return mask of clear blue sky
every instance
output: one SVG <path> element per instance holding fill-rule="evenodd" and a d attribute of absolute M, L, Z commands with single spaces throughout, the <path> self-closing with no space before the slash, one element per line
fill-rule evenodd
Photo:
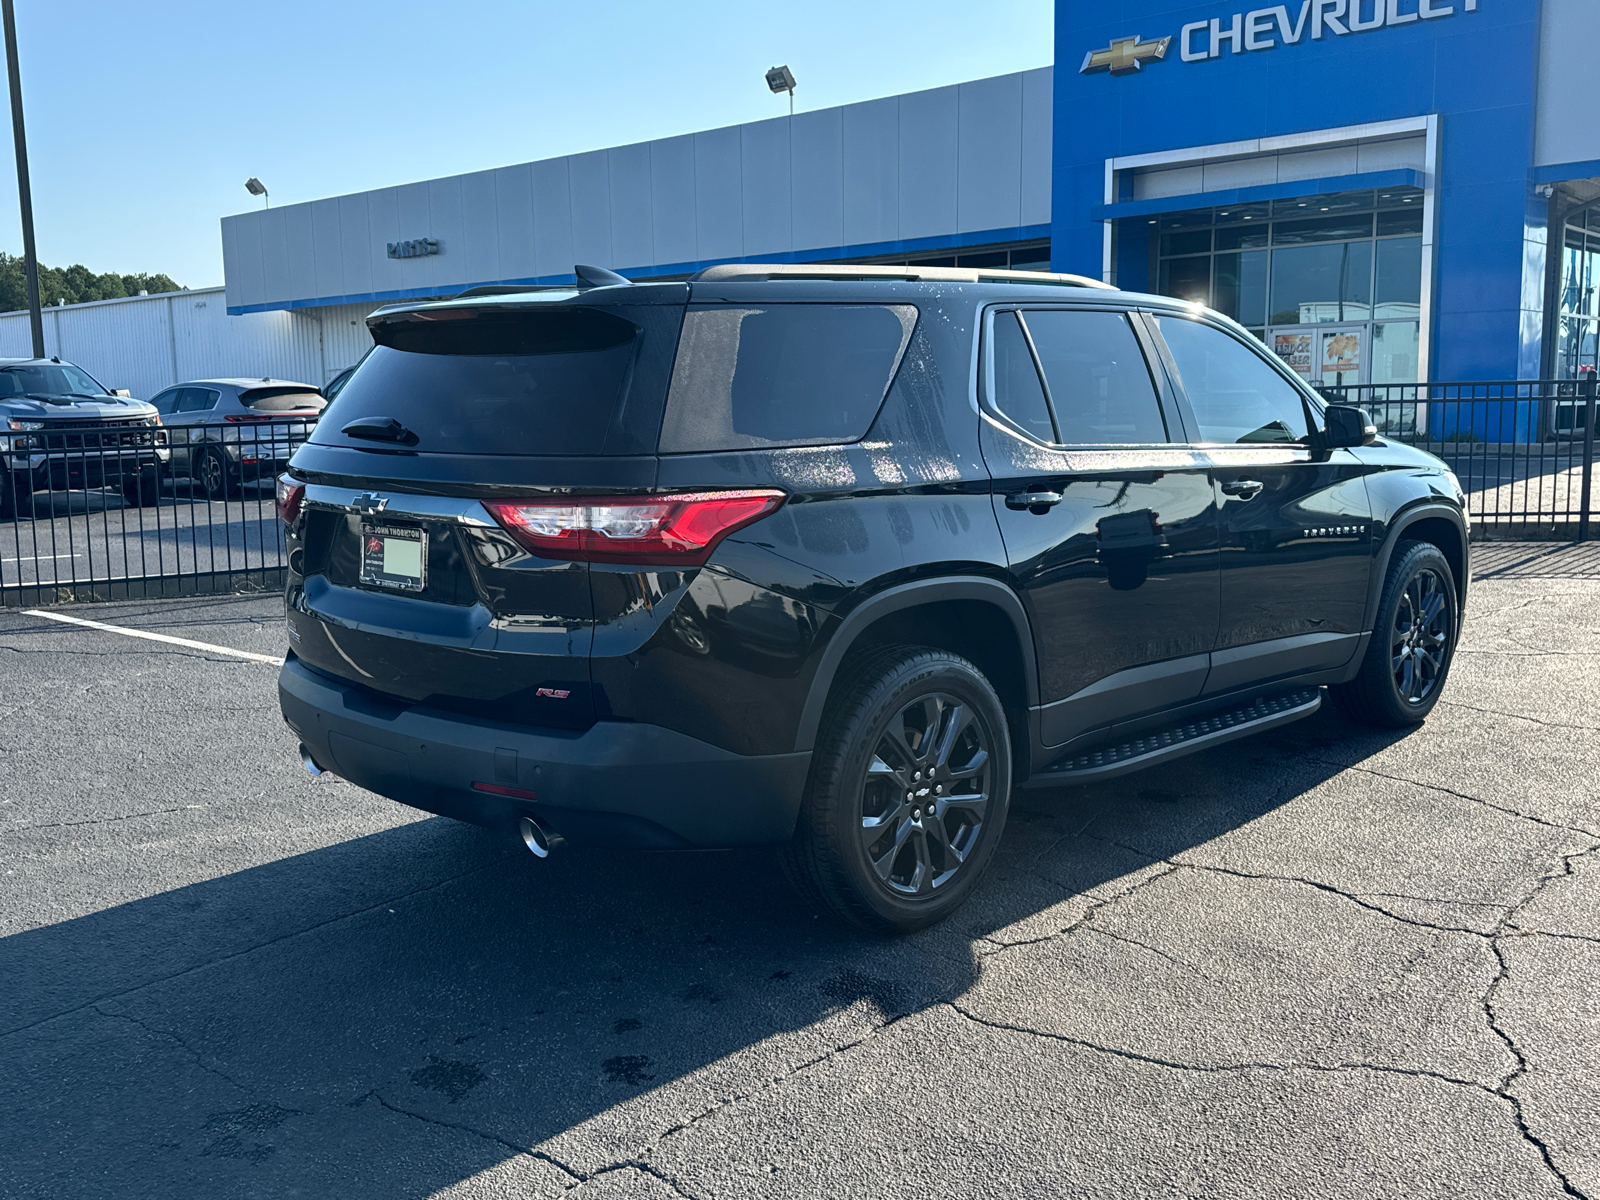
<path fill-rule="evenodd" d="M 429 3 L 280 0 L 180 2 L 173 0 L 15 0 L 40 260 L 57 267 L 80 262 L 97 272 L 163 271 L 189 287 L 222 283 L 219 217 L 258 204 L 241 187 L 247 176 L 258 175 L 282 204 L 754 120 L 786 112 L 786 101 L 765 90 L 765 69 L 786 62 L 797 75 L 797 112 L 1049 64 L 1052 59 L 1053 0 L 807 0 L 785 3 L 612 0 Z M 0 251 L 22 252 L 13 167 L 8 140 L 0 148 Z"/>

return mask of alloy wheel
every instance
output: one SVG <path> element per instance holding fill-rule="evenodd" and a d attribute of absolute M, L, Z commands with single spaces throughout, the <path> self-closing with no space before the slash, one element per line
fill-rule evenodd
<path fill-rule="evenodd" d="M 209 498 L 218 498 L 223 494 L 225 474 L 225 469 L 217 455 L 208 453 L 201 462 L 201 484 Z"/>
<path fill-rule="evenodd" d="M 918 697 L 893 716 L 877 741 L 864 781 L 860 826 L 861 841 L 870 870 L 887 889 L 902 897 L 929 896 L 948 885 L 968 861 L 978 843 L 989 806 L 992 762 L 989 732 L 971 706 L 944 692 Z"/>
<path fill-rule="evenodd" d="M 1441 680 L 1450 648 L 1452 615 L 1444 582 L 1434 569 L 1424 569 L 1407 583 L 1398 600 L 1392 632 L 1391 663 L 1395 685 L 1402 700 L 1408 704 L 1420 704 L 1430 696 Z"/>

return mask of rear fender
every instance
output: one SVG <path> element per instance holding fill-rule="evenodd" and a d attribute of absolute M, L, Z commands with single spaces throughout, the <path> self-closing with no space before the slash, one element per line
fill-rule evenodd
<path fill-rule="evenodd" d="M 846 615 L 830 639 L 818 665 L 801 714 L 794 750 L 807 751 L 813 749 L 829 694 L 843 660 L 864 631 L 880 619 L 895 612 L 927 604 L 951 601 L 976 601 L 993 605 L 1008 618 L 1017 636 L 1024 676 L 1025 702 L 1029 709 L 1038 704 L 1037 660 L 1029 620 L 1019 597 L 1012 588 L 1001 581 L 980 576 L 923 580 L 893 587 L 866 598 Z"/>

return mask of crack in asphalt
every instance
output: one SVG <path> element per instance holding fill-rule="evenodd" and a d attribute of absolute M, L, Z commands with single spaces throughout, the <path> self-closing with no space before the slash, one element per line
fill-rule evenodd
<path fill-rule="evenodd" d="M 590 1173 L 586 1182 L 604 1175 L 626 1170 L 634 1170 L 646 1175 L 664 1184 L 676 1195 L 683 1197 L 687 1200 L 700 1200 L 695 1194 L 685 1190 L 675 1179 L 663 1173 L 648 1162 L 642 1160 L 628 1159 L 609 1164 Z M 575 1183 L 572 1187 L 582 1186 Z"/>
<path fill-rule="evenodd" d="M 199 804 L 186 805 L 130 814 L 77 821 L 65 821 L 16 826 L 0 829 L 0 835 L 43 829 L 77 827 L 113 823 L 155 816 L 201 809 L 207 806 Z"/>
<path fill-rule="evenodd" d="M 1156 955 L 1193 974 L 1212 983 L 1224 986 L 1224 981 L 1205 972 L 1195 965 L 1139 940 L 1122 935 L 1091 924 L 1083 925 L 1084 932 L 1092 933 L 1136 947 Z"/>
<path fill-rule="evenodd" d="M 1245 879 L 1296 884 L 1314 889 L 1338 897 L 1397 922 L 1436 932 L 1460 933 L 1482 938 L 1491 936 L 1482 931 L 1468 927 L 1436 923 L 1398 914 L 1385 907 L 1362 898 L 1363 893 L 1352 893 L 1323 882 L 1302 877 L 1269 873 L 1257 873 L 1216 865 L 1174 860 L 1178 865 L 1189 869 L 1220 874 Z M 1450 901 L 1433 901 L 1441 904 Z"/>
<path fill-rule="evenodd" d="M 0 1041 L 50 1022 L 91 1009 L 101 1003 L 137 993 L 248 955 L 366 914 L 447 885 L 456 881 L 503 864 L 518 856 L 508 851 L 491 861 L 411 890 L 320 921 L 151 980 L 147 980 L 116 991 L 109 992 L 77 1005 L 0 1032 Z"/>
<path fill-rule="evenodd" d="M 1529 1125 L 1521 1099 L 1512 1090 L 1513 1086 L 1530 1071 L 1531 1063 L 1508 1029 L 1503 1026 L 1496 1001 L 1497 993 L 1510 976 L 1511 968 L 1502 943 L 1516 914 L 1536 899 L 1553 880 L 1575 877 L 1574 861 L 1600 849 L 1598 842 L 1584 849 L 1563 855 L 1559 868 L 1544 873 L 1529 890 L 1520 903 L 1502 917 L 1489 941 L 1499 968 L 1480 1001 L 1490 1030 L 1501 1040 L 1516 1063 L 1515 1068 L 1505 1076 L 1495 1090 L 1511 1107 L 1517 1125 L 1523 1137 L 1538 1150 L 1548 1168 L 1556 1177 L 1568 1195 L 1588 1200 L 1587 1194 L 1577 1188 L 1557 1164 L 1549 1146 Z"/>
<path fill-rule="evenodd" d="M 1551 828 L 1580 834 L 1587 837 L 1600 838 L 1600 831 L 1554 821 L 1502 805 L 1489 800 L 1437 784 L 1428 783 L 1365 766 L 1353 765 L 1347 769 L 1445 794 L 1480 805 L 1534 823 Z"/>
<path fill-rule="evenodd" d="M 1362 1062 L 1319 1063 L 1258 1060 L 1224 1063 L 1188 1063 L 1096 1042 L 1071 1035 L 1000 1021 L 970 1012 L 954 1000 L 946 1004 L 961 1016 L 974 1023 L 998 1030 L 1053 1040 L 1112 1056 L 1168 1069 L 1207 1074 L 1226 1074 L 1253 1071 L 1301 1072 L 1323 1074 L 1366 1072 L 1429 1079 L 1498 1096 L 1494 1089 L 1480 1082 L 1422 1068 Z"/>
<path fill-rule="evenodd" d="M 1499 967 L 1479 1003 L 1488 1028 L 1503 1044 L 1516 1066 L 1493 1087 L 1418 1069 L 1380 1067 L 1373 1064 L 1354 1064 L 1360 1068 L 1424 1075 L 1486 1091 L 1504 1102 L 1521 1137 L 1539 1154 L 1542 1162 L 1567 1195 L 1583 1200 L 1592 1199 L 1575 1185 L 1557 1163 L 1550 1147 L 1530 1126 L 1521 1099 L 1510 1090 L 1530 1069 L 1529 1059 L 1501 1023 L 1493 999 L 1511 971 L 1500 941 L 1509 936 L 1521 936 L 1510 928 L 1515 915 L 1533 901 L 1553 880 L 1575 876 L 1574 861 L 1600 850 L 1599 839 L 1586 848 L 1561 855 L 1560 867 L 1541 874 L 1521 900 L 1507 908 L 1490 932 L 1424 922 L 1396 914 L 1331 885 L 1301 877 L 1246 872 L 1230 868 L 1166 858 L 1159 860 L 1180 867 L 1244 878 L 1300 884 L 1339 897 L 1398 922 L 1436 931 L 1467 934 L 1486 941 Z M 1208 1069 L 1201 1066 L 1161 1060 L 1054 1033 L 987 1020 L 967 1012 L 952 1000 L 951 1008 L 980 1023 L 1079 1044 L 1083 1046 L 1179 1069 Z M 1109 839 L 1098 839 L 1139 854 L 1139 849 Z M 1278 1070 L 1276 1064 L 1244 1064 Z"/>
<path fill-rule="evenodd" d="M 155 1028 L 139 1018 L 125 1012 L 108 1012 L 94 1003 L 90 1008 L 104 1018 L 125 1020 L 137 1026 L 153 1036 L 165 1038 L 175 1043 L 190 1056 L 199 1068 L 223 1080 L 249 1097 L 255 1094 L 253 1090 L 240 1083 L 222 1070 L 207 1063 L 201 1053 L 189 1045 L 183 1038 L 169 1030 Z M 299 1114 L 296 1110 L 285 1110 Z"/>
<path fill-rule="evenodd" d="M 524 1155 L 553 1165 L 571 1178 L 575 1184 L 584 1182 L 588 1177 L 547 1152 L 517 1144 L 497 1135 L 460 1122 L 445 1121 L 400 1107 L 387 1100 L 375 1087 L 351 1103 L 350 1107 L 358 1107 L 368 1099 L 375 1099 L 381 1107 L 396 1114 L 440 1127 L 470 1134 L 495 1143 L 520 1155 Z"/>
<path fill-rule="evenodd" d="M 1550 721 L 1522 714 L 1461 703 L 1440 698 L 1437 702 L 1438 705 L 1465 709 L 1490 715 L 1495 715 L 1524 721 L 1551 728 L 1600 732 L 1600 726 L 1582 725 Z"/>
<path fill-rule="evenodd" d="M 161 657 L 181 657 L 191 660 L 232 666 L 255 667 L 274 664 L 267 664 L 229 657 L 219 657 L 174 646 L 166 649 L 146 649 L 134 646 L 120 647 L 115 653 L 122 656 Z M 56 657 L 64 656 L 102 658 L 109 656 L 110 651 L 86 651 L 51 648 L 23 648 L 7 645 L 0 645 L 0 650 L 19 655 Z"/>

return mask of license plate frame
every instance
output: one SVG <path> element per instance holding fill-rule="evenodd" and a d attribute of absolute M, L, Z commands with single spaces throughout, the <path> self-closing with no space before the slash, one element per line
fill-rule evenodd
<path fill-rule="evenodd" d="M 427 581 L 427 533 L 422 529 L 362 522 L 361 530 L 360 582 L 365 586 L 391 591 L 418 592 L 425 590 Z M 393 561 L 390 547 L 396 543 Z"/>

